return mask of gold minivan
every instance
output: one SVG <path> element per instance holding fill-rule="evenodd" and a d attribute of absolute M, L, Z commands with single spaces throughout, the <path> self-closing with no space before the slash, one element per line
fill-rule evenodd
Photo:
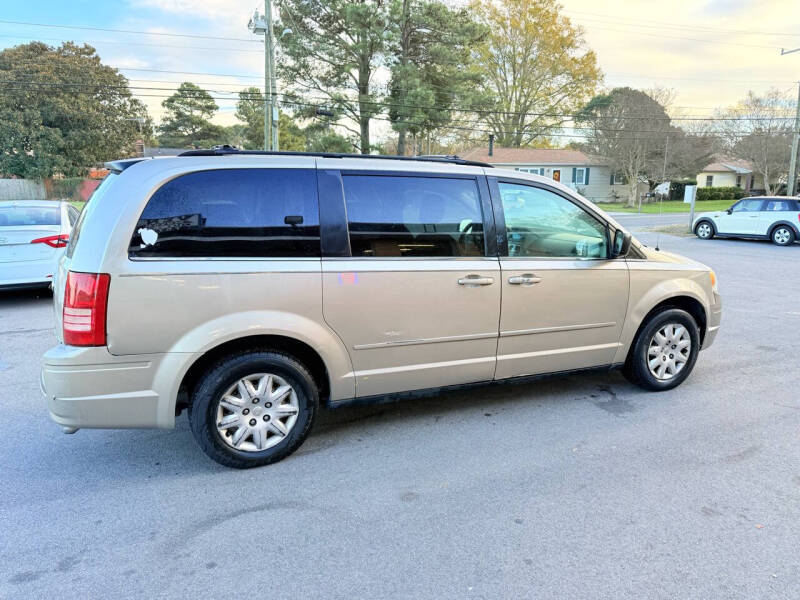
<path fill-rule="evenodd" d="M 673 389 L 690 374 L 700 349 L 712 344 L 720 324 L 721 304 L 713 271 L 700 263 L 643 246 L 610 217 L 569 188 L 546 178 L 450 157 L 407 158 L 321 154 L 251 152 L 222 148 L 187 152 L 177 158 L 117 160 L 81 214 L 56 276 L 54 298 L 59 342 L 43 358 L 42 385 L 51 417 L 69 433 L 81 428 L 173 428 L 176 416 L 186 409 L 196 441 L 213 460 L 237 468 L 263 465 L 286 457 L 299 447 L 309 432 L 320 404 L 332 406 L 506 380 L 526 381 L 545 374 L 620 367 L 630 380 L 649 390 Z"/>

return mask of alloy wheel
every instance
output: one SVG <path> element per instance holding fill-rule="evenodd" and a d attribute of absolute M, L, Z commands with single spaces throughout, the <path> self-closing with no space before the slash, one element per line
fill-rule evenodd
<path fill-rule="evenodd" d="M 711 227 L 708 223 L 702 222 L 697 228 L 697 235 L 702 238 L 706 238 L 710 237 L 712 232 Z"/>
<path fill-rule="evenodd" d="M 774 242 L 780 245 L 785 245 L 789 243 L 791 239 L 792 234 L 787 227 L 780 227 L 775 230 L 773 234 L 773 238 Z"/>

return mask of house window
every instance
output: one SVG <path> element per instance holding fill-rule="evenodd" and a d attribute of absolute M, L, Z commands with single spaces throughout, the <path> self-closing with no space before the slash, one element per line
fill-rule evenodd
<path fill-rule="evenodd" d="M 576 185 L 587 185 L 589 178 L 589 168 L 573 168 L 572 183 Z"/>
<path fill-rule="evenodd" d="M 627 182 L 624 176 L 621 172 L 616 172 L 611 174 L 611 182 L 610 180 L 611 185 L 623 185 L 627 183 Z"/>
<path fill-rule="evenodd" d="M 737 175 L 736 180 L 736 187 L 742 188 L 742 179 L 741 175 Z"/>
<path fill-rule="evenodd" d="M 713 175 L 707 175 L 706 178 L 706 183 L 705 187 L 713 187 Z"/>

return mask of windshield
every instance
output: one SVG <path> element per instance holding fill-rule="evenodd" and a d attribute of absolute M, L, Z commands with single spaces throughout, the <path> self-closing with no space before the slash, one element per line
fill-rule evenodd
<path fill-rule="evenodd" d="M 86 216 L 92 209 L 102 198 L 111 186 L 118 175 L 116 172 L 110 172 L 92 194 L 84 206 L 72 231 L 70 238 L 69 244 L 66 251 L 66 257 L 71 258 L 78 241 L 84 220 Z"/>

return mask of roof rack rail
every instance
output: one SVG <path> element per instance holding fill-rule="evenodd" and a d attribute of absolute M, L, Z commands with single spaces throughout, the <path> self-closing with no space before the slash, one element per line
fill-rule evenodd
<path fill-rule="evenodd" d="M 443 163 L 472 166 L 491 168 L 493 165 L 483 162 L 464 159 L 456 155 L 437 155 L 403 156 L 341 153 L 333 152 L 270 151 L 260 150 L 241 150 L 233 146 L 222 145 L 206 149 L 188 150 L 178 155 L 179 157 L 196 156 L 254 155 L 275 156 L 303 156 L 327 158 L 348 158 L 417 161 Z"/>

